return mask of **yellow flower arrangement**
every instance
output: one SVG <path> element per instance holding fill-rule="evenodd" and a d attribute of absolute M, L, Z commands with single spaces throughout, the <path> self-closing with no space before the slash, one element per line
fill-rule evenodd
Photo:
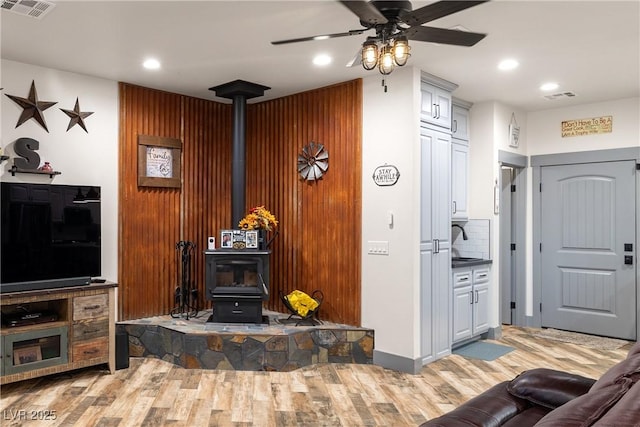
<path fill-rule="evenodd" d="M 238 225 L 240 229 L 246 230 L 263 229 L 271 231 L 278 226 L 278 222 L 273 214 L 263 206 L 258 206 L 251 209 L 247 215 L 240 221 Z"/>

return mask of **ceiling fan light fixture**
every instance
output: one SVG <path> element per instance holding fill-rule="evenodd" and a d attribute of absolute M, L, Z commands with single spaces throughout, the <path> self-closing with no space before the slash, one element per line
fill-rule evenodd
<path fill-rule="evenodd" d="M 401 66 L 405 65 L 410 55 L 410 47 L 407 38 L 404 36 L 400 36 L 395 39 L 393 47 L 393 57 L 396 65 Z"/>
<path fill-rule="evenodd" d="M 378 47 L 375 41 L 367 41 L 363 43 L 361 54 L 363 68 L 367 70 L 371 70 L 375 68 L 378 64 Z"/>
<path fill-rule="evenodd" d="M 384 45 L 381 51 L 378 67 L 381 74 L 386 75 L 390 74 L 395 68 L 395 64 L 392 47 L 388 45 Z"/>

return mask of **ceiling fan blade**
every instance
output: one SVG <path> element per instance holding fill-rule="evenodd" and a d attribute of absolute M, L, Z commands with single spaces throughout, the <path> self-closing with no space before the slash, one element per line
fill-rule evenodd
<path fill-rule="evenodd" d="M 402 21 L 408 25 L 413 26 L 420 25 L 449 15 L 486 2 L 489 0 L 473 1 L 452 1 L 446 0 L 436 2 L 410 12 L 401 15 Z"/>
<path fill-rule="evenodd" d="M 361 65 L 362 61 L 362 55 L 361 50 L 360 48 L 348 63 L 347 61 L 346 67 L 351 67 L 359 65 Z"/>
<path fill-rule="evenodd" d="M 368 30 L 369 29 L 363 28 L 364 29 L 353 30 L 347 31 L 349 32 L 338 33 L 319 35 L 299 38 L 283 40 L 276 41 L 272 41 L 271 44 L 276 45 L 309 41 L 318 40 L 322 40 L 331 38 L 335 38 L 348 36 L 359 35 Z"/>
<path fill-rule="evenodd" d="M 473 46 L 485 37 L 486 34 L 475 33 L 457 30 L 445 29 L 431 27 L 415 26 L 407 29 L 403 32 L 407 37 L 408 39 L 412 40 L 437 43 L 462 46 Z"/>
<path fill-rule="evenodd" d="M 367 24 L 373 26 L 377 24 L 384 24 L 388 22 L 387 18 L 370 2 L 362 0 L 340 0 L 340 2 L 354 13 L 360 19 L 362 26 Z"/>

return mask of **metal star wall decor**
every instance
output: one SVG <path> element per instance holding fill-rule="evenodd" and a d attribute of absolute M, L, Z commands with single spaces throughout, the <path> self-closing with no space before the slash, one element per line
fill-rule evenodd
<path fill-rule="evenodd" d="M 94 113 L 92 112 L 81 112 L 80 110 L 79 101 L 77 97 L 76 99 L 75 106 L 73 110 L 59 109 L 70 117 L 70 121 L 67 130 L 68 131 L 75 125 L 77 124 L 88 133 L 84 121 L 84 119 Z"/>
<path fill-rule="evenodd" d="M 49 132 L 43 115 L 43 111 L 56 104 L 58 102 L 40 101 L 38 99 L 35 85 L 35 81 L 32 81 L 31 87 L 29 93 L 28 98 L 23 98 L 11 95 L 5 94 L 7 96 L 24 109 L 17 123 L 16 128 L 31 118 L 35 119 L 47 132 Z"/>

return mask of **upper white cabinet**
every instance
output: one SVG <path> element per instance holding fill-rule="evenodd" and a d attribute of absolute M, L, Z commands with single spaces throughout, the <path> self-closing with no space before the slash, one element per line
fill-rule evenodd
<path fill-rule="evenodd" d="M 469 109 L 458 105 L 454 103 L 452 107 L 452 112 L 451 133 L 453 138 L 457 139 L 459 143 L 464 143 L 468 144 L 469 138 Z"/>
<path fill-rule="evenodd" d="M 451 215 L 453 220 L 466 220 L 469 218 L 468 205 L 469 196 L 468 191 L 469 170 L 470 166 L 469 157 L 469 110 L 472 104 L 454 97 L 453 100 L 451 130 L 452 139 L 451 168 L 451 198 L 452 202 L 451 209 Z"/>
<path fill-rule="evenodd" d="M 468 183 L 469 161 L 469 146 L 458 142 L 458 140 L 452 140 L 451 149 L 451 198 L 452 202 L 451 217 L 454 220 L 467 220 L 469 216 L 468 209 Z"/>
<path fill-rule="evenodd" d="M 421 121 L 425 124 L 437 126 L 450 131 L 452 123 L 452 91 L 458 87 L 455 84 L 426 73 L 422 73 L 421 82 Z"/>

